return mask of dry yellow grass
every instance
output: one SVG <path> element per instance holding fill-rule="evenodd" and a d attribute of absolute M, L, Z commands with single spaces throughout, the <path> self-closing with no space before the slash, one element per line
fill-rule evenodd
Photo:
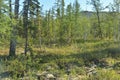
<path fill-rule="evenodd" d="M 64 54 L 77 53 L 78 50 L 79 52 L 79 49 L 72 46 L 68 46 L 59 48 L 55 47 L 49 48 L 47 47 L 39 49 L 41 48 L 33 48 L 33 51 L 39 53 L 40 52 L 41 53 L 45 52 L 46 53 L 59 54 Z M 9 51 L 9 48 L 2 48 L 4 49 L 0 49 L 0 55 L 8 55 Z M 17 48 L 16 51 L 17 55 L 18 54 L 24 53 L 24 48 Z"/>
<path fill-rule="evenodd" d="M 0 55 L 8 55 L 9 53 L 9 48 L 1 48 L 0 51 Z M 17 54 L 20 54 L 24 52 L 24 49 L 22 48 L 17 48 L 16 51 Z"/>
<path fill-rule="evenodd" d="M 9 49 L 5 48 L 7 49 L 4 48 L 2 49 L 0 49 L 0 55 L 8 55 L 9 51 Z"/>
<path fill-rule="evenodd" d="M 55 54 L 65 54 L 76 53 L 77 51 L 77 49 L 75 49 L 70 46 L 71 47 L 67 47 L 55 48 L 46 48 L 46 52 L 52 53 Z"/>

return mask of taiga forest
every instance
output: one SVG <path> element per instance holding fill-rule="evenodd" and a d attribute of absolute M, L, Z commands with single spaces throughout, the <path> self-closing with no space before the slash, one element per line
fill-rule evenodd
<path fill-rule="evenodd" d="M 74 2 L 67 3 L 66 0 L 51 0 L 50 4 L 54 1 L 54 4 L 48 8 L 47 10 L 42 2 L 46 2 L 46 6 L 50 6 L 47 4 L 50 0 L 45 0 L 41 1 L 42 0 L 0 0 L 0 80 L 120 80 L 120 0 L 111 0 L 114 1 L 103 6 L 104 2 L 100 2 L 103 0 L 70 0 Z M 83 7 L 81 3 L 83 1 L 87 5 Z M 93 8 L 90 11 L 86 6 L 91 7 Z M 86 7 L 86 10 L 81 8 Z"/>

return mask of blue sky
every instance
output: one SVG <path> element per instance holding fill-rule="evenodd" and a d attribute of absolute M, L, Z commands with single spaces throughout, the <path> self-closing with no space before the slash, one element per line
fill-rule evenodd
<path fill-rule="evenodd" d="M 43 10 L 47 10 L 53 6 L 55 2 L 55 0 L 40 0 L 41 4 L 44 5 L 43 8 Z M 82 10 L 86 10 L 91 11 L 92 10 L 92 6 L 91 5 L 87 5 L 86 7 L 86 1 L 91 1 L 89 0 L 78 0 L 80 4 L 80 6 Z M 113 0 L 99 0 L 102 2 L 100 3 L 104 3 L 101 5 L 106 6 L 110 3 L 113 3 Z M 66 5 L 70 3 L 72 3 L 76 0 L 65 0 Z"/>
<path fill-rule="evenodd" d="M 44 12 L 46 10 L 48 10 L 53 7 L 51 6 L 54 6 L 55 0 L 39 0 L 41 4 L 42 6 L 43 4 L 43 8 Z M 92 10 L 92 6 L 90 5 L 86 5 L 86 1 L 92 1 L 90 0 L 78 0 L 80 4 L 81 10 L 86 10 L 91 11 Z M 107 6 L 109 3 L 113 3 L 113 0 L 100 0 L 103 6 Z M 67 4 L 72 3 L 76 0 L 65 0 L 65 5 L 69 5 Z M 22 2 L 25 0 L 20 0 Z"/>

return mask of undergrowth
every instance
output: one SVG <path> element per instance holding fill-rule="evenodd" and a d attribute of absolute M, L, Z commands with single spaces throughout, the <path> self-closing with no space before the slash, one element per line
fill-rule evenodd
<path fill-rule="evenodd" d="M 87 42 L 76 44 L 74 44 L 70 46 L 58 47 L 60 48 L 54 47 L 50 48 L 46 47 L 46 51 L 45 52 L 35 51 L 37 49 L 33 49 L 35 55 L 31 56 L 29 55 L 25 56 L 24 54 L 20 54 L 14 57 L 1 56 L 0 69 L 2 69 L 0 76 L 1 75 L 3 75 L 4 78 L 7 74 L 7 76 L 17 80 L 18 79 L 27 75 L 29 77 L 32 79 L 34 78 L 37 79 L 37 77 L 36 75 L 38 72 L 41 73 L 45 71 L 49 72 L 53 74 L 58 77 L 62 77 L 66 75 L 77 76 L 75 77 L 84 76 L 83 79 L 84 80 L 120 80 L 119 74 L 118 72 L 120 69 L 120 54 L 119 45 L 117 42 L 109 41 L 111 42 L 105 41 L 100 41 L 98 42 Z M 87 67 L 91 67 L 93 64 L 97 66 L 96 69 L 97 73 L 95 75 L 87 76 L 86 66 Z M 2 74 L 5 73 L 4 75 Z M 110 66 L 110 70 L 109 68 Z M 82 78 L 80 79 L 82 80 Z M 66 80 L 65 78 L 64 80 Z"/>

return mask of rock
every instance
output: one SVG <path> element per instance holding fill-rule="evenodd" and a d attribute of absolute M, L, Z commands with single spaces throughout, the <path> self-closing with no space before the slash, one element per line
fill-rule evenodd
<path fill-rule="evenodd" d="M 90 68 L 88 67 L 86 67 L 86 73 L 88 76 L 95 75 L 97 73 L 96 69 L 96 65 L 91 66 Z"/>
<path fill-rule="evenodd" d="M 45 71 L 41 73 L 37 73 L 36 75 L 38 79 L 39 80 L 55 80 L 57 78 L 52 74 L 49 73 Z"/>
<path fill-rule="evenodd" d="M 51 66 L 47 66 L 46 72 L 47 71 L 48 71 L 52 69 L 52 67 Z"/>
<path fill-rule="evenodd" d="M 89 68 L 88 72 L 91 72 L 95 70 L 95 68 Z"/>
<path fill-rule="evenodd" d="M 47 79 L 55 79 L 55 76 L 52 74 L 48 74 L 46 75 Z"/>
<path fill-rule="evenodd" d="M 92 75 L 92 72 L 88 72 L 87 75 L 90 76 Z"/>
<path fill-rule="evenodd" d="M 82 80 L 87 77 L 84 75 L 80 75 L 78 76 L 79 80 L 83 79 Z"/>
<path fill-rule="evenodd" d="M 49 73 L 45 71 L 41 73 L 38 72 L 36 75 L 38 80 L 44 80 L 45 76 Z"/>
<path fill-rule="evenodd" d="M 37 76 L 44 76 L 49 73 L 46 71 L 45 71 L 41 73 L 38 72 L 36 75 Z"/>

